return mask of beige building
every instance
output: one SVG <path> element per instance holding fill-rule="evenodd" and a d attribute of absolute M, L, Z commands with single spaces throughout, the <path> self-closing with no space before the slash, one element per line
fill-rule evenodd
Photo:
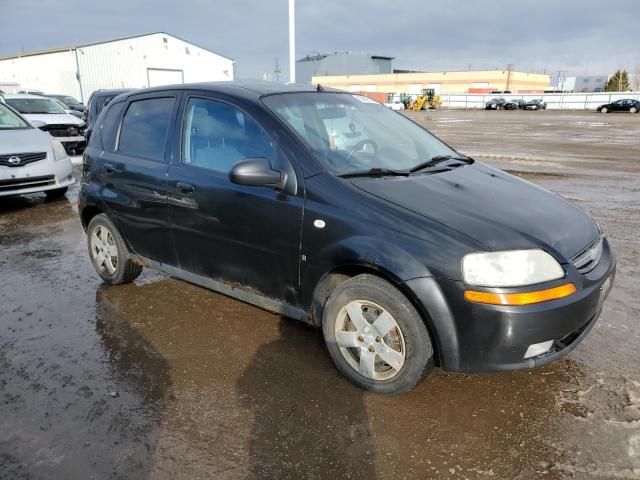
<path fill-rule="evenodd" d="M 313 84 L 319 83 L 323 86 L 336 88 L 353 92 L 377 92 L 419 95 L 423 89 L 434 89 L 436 94 L 447 93 L 489 93 L 493 91 L 510 91 L 514 93 L 540 93 L 550 88 L 550 75 L 506 70 L 492 70 L 486 71 L 423 72 L 358 75 L 324 76 L 315 76 L 311 79 Z"/>

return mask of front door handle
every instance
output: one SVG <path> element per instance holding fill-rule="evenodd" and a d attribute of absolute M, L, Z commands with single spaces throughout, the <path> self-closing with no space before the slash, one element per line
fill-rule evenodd
<path fill-rule="evenodd" d="M 177 182 L 176 186 L 178 190 L 179 190 L 184 193 L 193 193 L 195 189 L 195 187 L 191 184 L 183 182 Z"/>

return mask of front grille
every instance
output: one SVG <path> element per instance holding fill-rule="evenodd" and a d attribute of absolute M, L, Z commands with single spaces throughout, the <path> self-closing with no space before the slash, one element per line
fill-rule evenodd
<path fill-rule="evenodd" d="M 598 238 L 574 257 L 573 256 L 572 262 L 580 273 L 587 273 L 593 270 L 597 265 L 602 255 L 604 236 L 599 236 Z"/>
<path fill-rule="evenodd" d="M 37 152 L 35 153 L 25 153 L 3 154 L 0 155 L 0 166 L 13 167 L 21 167 L 28 164 L 38 161 L 46 159 L 46 152 Z"/>
<path fill-rule="evenodd" d="M 68 137 L 82 135 L 83 128 L 73 125 L 59 125 L 51 124 L 40 127 L 40 129 L 49 133 L 55 137 Z"/>
<path fill-rule="evenodd" d="M 47 176 L 24 177 L 26 178 L 0 180 L 0 191 L 4 191 L 13 190 L 33 188 L 37 187 L 53 185 L 55 184 L 55 175 L 46 175 Z"/>

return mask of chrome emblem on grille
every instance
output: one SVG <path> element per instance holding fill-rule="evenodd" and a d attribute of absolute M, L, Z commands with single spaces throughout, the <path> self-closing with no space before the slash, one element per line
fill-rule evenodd
<path fill-rule="evenodd" d="M 603 252 L 603 236 L 601 235 L 590 245 L 575 257 L 572 260 L 575 267 L 582 273 L 587 273 L 595 268 L 600 260 Z"/>
<path fill-rule="evenodd" d="M 11 156 L 7 161 L 13 165 L 17 165 L 20 164 L 21 160 L 21 158 L 16 156 Z"/>

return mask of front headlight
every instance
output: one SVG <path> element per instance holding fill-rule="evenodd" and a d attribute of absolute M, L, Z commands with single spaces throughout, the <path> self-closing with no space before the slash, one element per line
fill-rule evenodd
<path fill-rule="evenodd" d="M 547 252 L 537 249 L 530 250 L 519 250 L 468 254 L 463 259 L 462 263 L 463 277 L 465 282 L 470 285 L 490 287 L 514 287 L 537 284 L 557 279 L 564 277 L 564 271 L 560 264 Z"/>
<path fill-rule="evenodd" d="M 56 139 L 52 139 L 52 145 L 54 156 L 55 161 L 66 159 L 68 155 L 64 147 L 60 141 Z"/>

